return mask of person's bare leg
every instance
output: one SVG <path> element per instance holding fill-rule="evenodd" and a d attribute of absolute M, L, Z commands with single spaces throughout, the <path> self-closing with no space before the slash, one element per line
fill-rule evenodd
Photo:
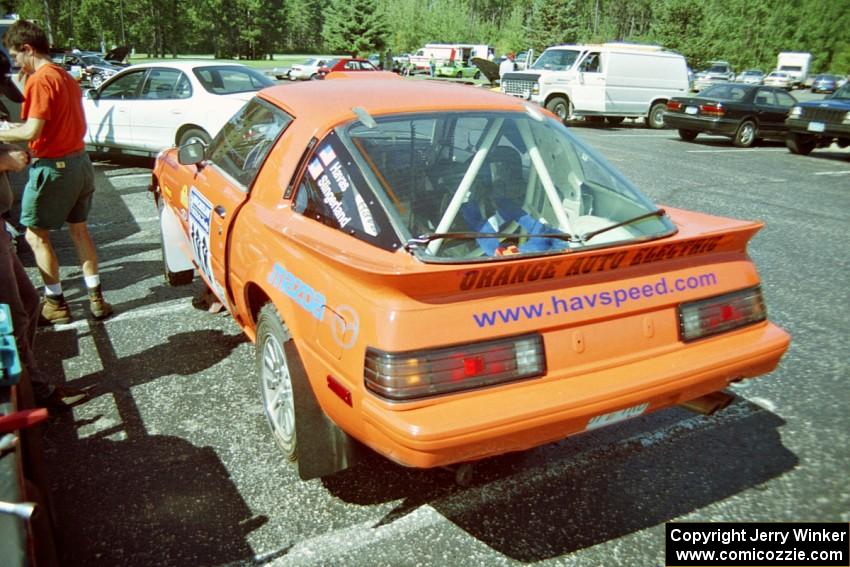
<path fill-rule="evenodd" d="M 40 229 L 28 227 L 26 232 L 25 237 L 33 251 L 43 282 L 48 285 L 60 283 L 60 278 L 58 260 L 50 239 L 49 233 L 49 229 Z"/>
<path fill-rule="evenodd" d="M 86 222 L 79 223 L 68 223 L 69 233 L 77 252 L 84 276 L 93 276 L 98 274 L 98 261 L 95 247 L 88 230 Z"/>

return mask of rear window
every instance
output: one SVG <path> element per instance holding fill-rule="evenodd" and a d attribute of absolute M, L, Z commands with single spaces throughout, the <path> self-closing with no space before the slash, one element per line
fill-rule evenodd
<path fill-rule="evenodd" d="M 702 91 L 699 96 L 702 97 L 734 101 L 742 101 L 751 90 L 743 86 L 728 84 L 722 84 L 720 85 L 716 85 Z"/>
<path fill-rule="evenodd" d="M 197 67 L 192 70 L 204 89 L 213 94 L 222 95 L 256 91 L 274 84 L 272 80 L 256 70 L 247 67 L 235 66 L 210 66 L 206 67 Z"/>

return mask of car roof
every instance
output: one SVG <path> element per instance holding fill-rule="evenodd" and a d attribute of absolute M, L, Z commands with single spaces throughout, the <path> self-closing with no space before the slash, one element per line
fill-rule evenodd
<path fill-rule="evenodd" d="M 250 68 L 246 66 L 238 63 L 228 61 L 206 60 L 179 60 L 177 61 L 164 61 L 140 63 L 132 65 L 133 69 L 147 68 L 152 67 L 167 67 L 179 69 L 184 71 L 199 67 L 222 66 Z"/>
<path fill-rule="evenodd" d="M 328 128 L 354 117 L 352 108 L 360 107 L 374 117 L 384 114 L 463 110 L 524 110 L 525 102 L 521 99 L 469 86 L 426 81 L 415 81 L 400 79 L 363 78 L 340 81 L 310 81 L 294 85 L 279 85 L 265 88 L 259 92 L 259 96 L 281 107 L 297 117 L 301 116 L 320 121 L 317 126 Z"/>

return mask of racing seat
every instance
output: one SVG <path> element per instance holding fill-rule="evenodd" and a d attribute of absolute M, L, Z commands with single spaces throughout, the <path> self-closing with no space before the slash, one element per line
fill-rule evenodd
<path fill-rule="evenodd" d="M 523 209 L 522 205 L 525 183 L 522 165 L 522 159 L 518 151 L 511 146 L 499 146 L 491 149 L 479 172 L 478 177 L 471 190 L 469 199 L 461 208 L 461 214 L 469 230 L 482 233 L 517 232 L 517 236 L 521 237 L 523 231 L 527 234 L 536 234 L 559 233 L 557 229 L 548 225 L 545 221 Z M 566 245 L 559 240 L 540 238 L 529 239 L 518 247 L 521 252 L 535 252 L 562 248 Z M 501 243 L 495 238 L 478 238 L 477 243 L 488 256 L 495 256 Z"/>

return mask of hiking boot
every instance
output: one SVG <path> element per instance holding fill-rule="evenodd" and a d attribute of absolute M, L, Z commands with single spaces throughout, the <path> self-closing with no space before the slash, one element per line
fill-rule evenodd
<path fill-rule="evenodd" d="M 43 398 L 36 397 L 36 405 L 47 409 L 63 411 L 69 409 L 73 406 L 89 398 L 89 394 L 86 391 L 63 385 L 54 387 L 50 395 Z"/>
<path fill-rule="evenodd" d="M 104 299 L 100 284 L 96 288 L 89 288 L 88 292 L 90 304 L 90 310 L 95 319 L 102 319 L 107 317 L 112 314 L 113 310 L 111 305 Z"/>
<path fill-rule="evenodd" d="M 63 295 L 55 296 L 45 295 L 39 319 L 39 325 L 43 325 L 66 324 L 71 322 L 71 315 L 69 307 L 65 300 Z"/>

